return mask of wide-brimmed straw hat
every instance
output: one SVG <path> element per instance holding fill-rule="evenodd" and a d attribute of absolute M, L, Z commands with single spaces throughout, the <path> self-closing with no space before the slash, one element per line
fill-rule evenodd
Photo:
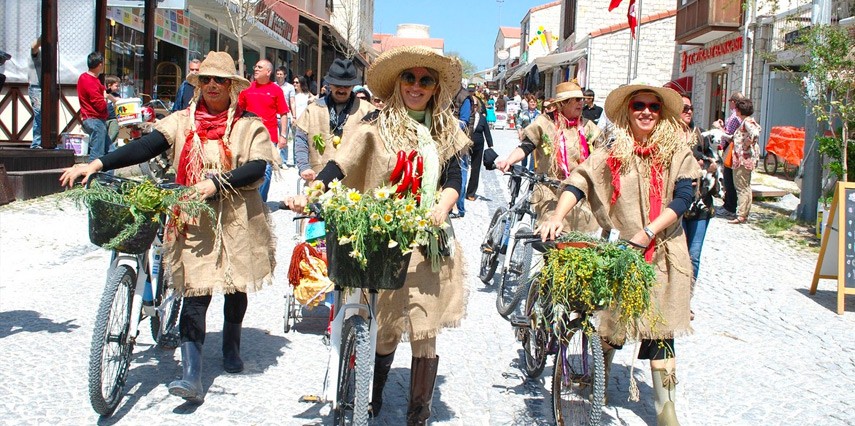
<path fill-rule="evenodd" d="M 576 98 L 585 98 L 584 94 L 580 86 L 573 82 L 564 82 L 556 85 L 556 94 L 554 98 L 553 103 L 557 102 L 561 102 L 569 99 Z"/>
<path fill-rule="evenodd" d="M 367 72 L 367 85 L 373 89 L 375 95 L 383 99 L 387 99 L 391 96 L 398 81 L 398 76 L 405 70 L 420 67 L 431 69 L 437 72 L 442 87 L 447 91 L 458 91 L 461 84 L 462 70 L 460 63 L 457 59 L 441 55 L 428 48 L 419 46 L 402 46 L 383 53 L 372 63 Z"/>
<path fill-rule="evenodd" d="M 613 121 L 620 114 L 622 110 L 627 108 L 629 100 L 632 96 L 638 92 L 652 92 L 661 100 L 666 114 L 676 117 L 679 117 L 683 107 L 683 102 L 681 96 L 673 89 L 662 87 L 662 84 L 656 84 L 639 80 L 634 80 L 628 84 L 620 87 L 610 92 L 606 99 L 604 108 L 608 118 Z"/>
<path fill-rule="evenodd" d="M 210 51 L 200 65 L 198 74 L 192 74 L 187 77 L 187 81 L 194 86 L 199 87 L 199 76 L 226 77 L 232 80 L 232 86 L 238 91 L 242 91 L 250 86 L 250 82 L 244 78 L 238 75 L 233 58 L 226 52 L 220 52 Z"/>

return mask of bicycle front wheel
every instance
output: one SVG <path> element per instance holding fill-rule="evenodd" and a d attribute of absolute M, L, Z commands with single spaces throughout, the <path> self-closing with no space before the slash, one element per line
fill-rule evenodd
<path fill-rule="evenodd" d="M 102 416 L 110 416 L 121 401 L 121 392 L 126 380 L 134 341 L 129 334 L 131 319 L 132 302 L 136 280 L 135 270 L 126 265 L 120 265 L 109 275 L 96 318 L 91 347 L 89 366 L 89 388 L 90 400 L 94 410 Z"/>
<path fill-rule="evenodd" d="M 484 284 L 491 284 L 498 264 L 498 256 L 501 243 L 502 235 L 507 212 L 507 208 L 501 207 L 495 211 L 481 246 L 482 254 L 479 277 Z"/>
<path fill-rule="evenodd" d="M 514 239 L 513 244 L 513 248 L 509 254 L 510 258 L 507 268 L 503 268 L 502 278 L 498 288 L 496 304 L 497 310 L 502 317 L 507 318 L 516 309 L 527 290 L 528 278 L 533 252 L 532 246 Z M 521 226 L 518 230 L 515 235 L 531 234 L 532 230 L 527 226 Z"/>
<path fill-rule="evenodd" d="M 339 367 L 337 395 L 337 405 L 333 411 L 333 425 L 368 425 L 369 382 L 372 378 L 370 372 L 373 357 L 370 351 L 370 340 L 368 328 L 364 319 L 355 314 L 346 320 L 343 328 L 341 350 L 339 357 Z"/>
<path fill-rule="evenodd" d="M 588 335 L 582 328 L 574 330 L 567 345 L 562 346 L 555 358 L 552 385 L 552 393 L 553 411 L 557 425 L 600 425 L 603 401 L 605 392 L 604 371 L 604 361 L 601 340 L 598 335 Z"/>
<path fill-rule="evenodd" d="M 530 378 L 538 378 L 542 373 L 545 366 L 548 338 L 548 334 L 542 324 L 542 311 L 539 306 L 539 295 L 540 287 L 539 283 L 536 279 L 529 287 L 525 307 L 525 315 L 528 322 L 528 326 L 524 331 L 522 343 L 524 351 L 525 371 L 526 375 Z"/>

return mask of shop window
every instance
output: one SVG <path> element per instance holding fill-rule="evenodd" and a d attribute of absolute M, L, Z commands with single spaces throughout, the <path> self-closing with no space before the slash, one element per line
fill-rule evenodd
<path fill-rule="evenodd" d="M 563 28 L 562 39 L 567 39 L 575 32 L 576 18 L 577 0 L 570 0 L 565 3 Z"/>
<path fill-rule="evenodd" d="M 722 71 L 711 74 L 711 86 L 712 84 L 710 95 L 710 119 L 709 123 L 712 123 L 719 119 L 724 120 L 729 112 L 727 99 L 729 95 L 728 90 L 728 80 L 729 76 L 727 71 Z"/>

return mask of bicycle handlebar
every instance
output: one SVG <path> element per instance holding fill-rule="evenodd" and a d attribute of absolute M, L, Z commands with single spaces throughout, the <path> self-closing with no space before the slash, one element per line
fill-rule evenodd
<path fill-rule="evenodd" d="M 503 173 L 506 175 L 514 177 L 526 178 L 527 179 L 537 183 L 542 183 L 552 187 L 559 188 L 561 185 L 561 181 L 549 177 L 543 173 L 536 173 L 527 169 L 523 166 L 516 164 L 512 166 L 511 171 Z"/>

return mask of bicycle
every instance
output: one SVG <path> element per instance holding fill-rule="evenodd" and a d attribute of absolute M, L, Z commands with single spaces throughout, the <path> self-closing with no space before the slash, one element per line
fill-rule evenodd
<path fill-rule="evenodd" d="M 163 273 L 162 246 L 167 215 L 162 215 L 158 225 L 151 225 L 118 250 L 112 250 L 107 280 L 96 317 L 90 351 L 89 370 L 89 391 L 91 406 L 101 416 L 110 416 L 119 404 L 127 377 L 131 356 L 139 331 L 139 324 L 146 318 L 151 318 L 151 334 L 156 343 L 161 347 L 173 349 L 180 344 L 177 327 L 182 298 L 170 284 L 170 277 Z M 90 239 L 99 246 L 109 240 L 98 234 L 99 216 L 94 207 L 89 213 Z M 107 185 L 119 186 L 123 183 L 133 181 L 99 173 L 92 177 Z M 104 209 L 128 209 L 124 206 L 101 202 Z M 157 184 L 160 188 L 173 190 L 179 187 L 174 184 Z"/>

